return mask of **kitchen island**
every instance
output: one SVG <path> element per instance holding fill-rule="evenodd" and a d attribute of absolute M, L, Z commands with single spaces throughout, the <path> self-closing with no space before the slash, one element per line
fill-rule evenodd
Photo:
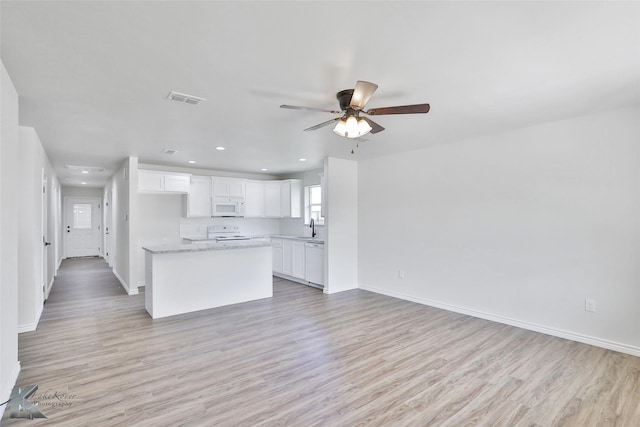
<path fill-rule="evenodd" d="M 145 307 L 153 319 L 270 297 L 273 295 L 272 276 L 272 252 L 270 242 L 248 241 L 213 242 L 209 243 L 164 245 L 149 247 L 144 247 L 146 268 Z"/>

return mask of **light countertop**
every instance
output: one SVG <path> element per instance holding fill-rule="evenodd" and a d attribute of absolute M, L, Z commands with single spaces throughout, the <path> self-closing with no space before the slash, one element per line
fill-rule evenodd
<path fill-rule="evenodd" d="M 143 247 L 142 249 L 153 254 L 188 252 L 195 252 L 217 250 L 226 250 L 265 247 L 269 247 L 272 245 L 268 242 L 253 240 L 239 240 L 235 241 L 213 242 L 203 242 L 196 244 L 191 243 L 183 244 L 179 243 L 171 244 L 158 245 L 147 247 Z"/>
<path fill-rule="evenodd" d="M 283 239 L 287 239 L 305 242 L 324 244 L 325 243 L 323 238 L 314 237 L 313 239 L 312 237 L 285 235 L 272 235 L 269 237 Z"/>

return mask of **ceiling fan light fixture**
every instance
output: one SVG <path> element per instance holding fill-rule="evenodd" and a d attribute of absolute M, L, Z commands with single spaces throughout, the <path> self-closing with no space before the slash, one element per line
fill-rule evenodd
<path fill-rule="evenodd" d="M 361 118 L 358 122 L 358 130 L 360 133 L 359 137 L 368 133 L 372 130 L 372 128 L 366 120 Z"/>
<path fill-rule="evenodd" d="M 339 121 L 334 128 L 333 131 L 340 136 L 352 139 L 362 136 L 368 133 L 372 130 L 371 126 L 367 122 L 367 121 L 361 118 L 359 119 L 354 115 L 349 115 L 346 120 L 344 118 Z"/>
<path fill-rule="evenodd" d="M 346 132 L 346 123 L 344 119 L 340 119 L 337 123 L 333 130 L 337 135 L 344 137 Z"/>

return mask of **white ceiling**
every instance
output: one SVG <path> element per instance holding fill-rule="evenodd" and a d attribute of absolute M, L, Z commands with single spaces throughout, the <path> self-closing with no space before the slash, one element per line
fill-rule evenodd
<path fill-rule="evenodd" d="M 77 183 L 78 173 L 63 168 L 67 164 L 105 167 L 105 171 L 90 178 L 89 185 L 102 186 L 126 156 L 137 156 L 142 163 L 188 166 L 187 160 L 196 160 L 199 168 L 257 173 L 267 167 L 272 175 L 319 168 L 325 156 L 364 159 L 640 103 L 640 2 L 341 2 L 315 1 L 296 2 L 76 1 L 0 1 L 2 59 L 20 96 L 20 125 L 34 126 L 63 184 Z M 357 79 L 380 84 L 367 108 L 430 102 L 430 114 L 374 117 L 387 130 L 371 136 L 351 155 L 351 142 L 334 134 L 329 126 L 310 133 L 301 130 L 334 117 L 328 113 L 279 109 L 280 103 L 337 109 L 336 91 L 353 87 Z M 197 107 L 166 100 L 171 90 L 207 98 Z M 172 156 L 161 153 L 166 148 L 179 150 Z M 220 144 L 227 149 L 222 152 L 213 149 Z"/>

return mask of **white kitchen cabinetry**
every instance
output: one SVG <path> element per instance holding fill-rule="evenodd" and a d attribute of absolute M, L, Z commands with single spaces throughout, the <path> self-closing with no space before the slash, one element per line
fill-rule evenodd
<path fill-rule="evenodd" d="M 323 286 L 324 262 L 324 245 L 321 243 L 306 243 L 302 240 L 283 238 L 272 238 L 271 239 L 273 254 L 273 274 L 306 284 L 310 282 L 316 285 Z"/>
<path fill-rule="evenodd" d="M 290 179 L 281 182 L 281 217 L 300 218 L 302 213 L 301 204 L 301 193 L 302 189 L 301 184 L 301 180 Z"/>
<path fill-rule="evenodd" d="M 234 198 L 245 198 L 245 184 L 244 180 L 240 179 L 221 178 L 213 177 L 213 197 Z"/>
<path fill-rule="evenodd" d="M 283 246 L 282 248 L 283 240 L 281 239 L 277 239 L 271 238 L 272 250 L 273 273 L 282 273 L 283 271 Z"/>
<path fill-rule="evenodd" d="M 280 181 L 268 181 L 264 183 L 264 217 L 272 217 L 281 218 L 281 198 Z"/>
<path fill-rule="evenodd" d="M 275 218 L 301 218 L 301 180 L 292 179 L 281 181 L 264 181 L 265 212 L 263 216 Z"/>
<path fill-rule="evenodd" d="M 282 243 L 283 265 L 282 269 L 282 273 L 293 277 L 293 242 L 287 239 L 283 239 Z"/>
<path fill-rule="evenodd" d="M 301 241 L 292 241 L 292 271 L 291 275 L 296 278 L 305 279 L 305 243 Z"/>
<path fill-rule="evenodd" d="M 263 181 L 256 181 L 250 180 L 245 182 L 245 217 L 261 218 L 265 216 L 265 186 Z"/>
<path fill-rule="evenodd" d="M 147 193 L 181 193 L 185 194 L 189 192 L 190 186 L 190 174 L 185 174 L 169 173 L 160 171 L 140 170 L 138 172 L 138 192 Z"/>
<path fill-rule="evenodd" d="M 212 206 L 211 202 L 212 182 L 211 177 L 207 176 L 192 176 L 189 192 L 185 197 L 184 210 L 184 216 L 190 218 L 207 217 L 207 218 L 212 216 Z"/>

